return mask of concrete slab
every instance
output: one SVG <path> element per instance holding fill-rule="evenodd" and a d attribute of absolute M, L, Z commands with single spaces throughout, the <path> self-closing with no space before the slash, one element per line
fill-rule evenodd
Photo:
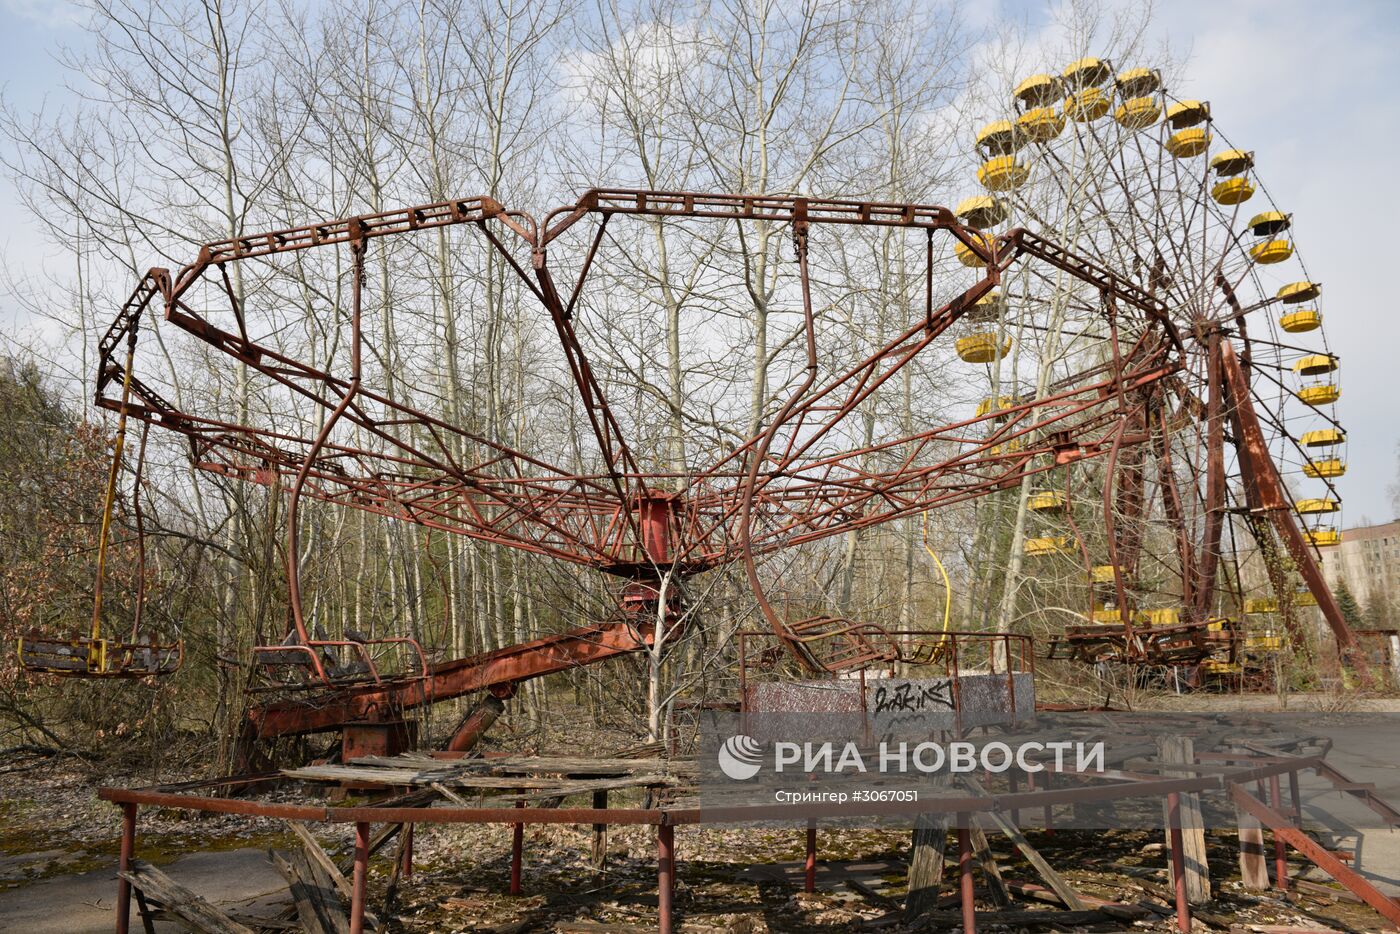
<path fill-rule="evenodd" d="M 115 868 L 57 877 L 0 893 L 0 931 L 23 931 L 29 934 L 109 934 L 114 928 L 117 879 Z M 286 884 L 261 850 L 242 849 L 218 852 L 193 854 L 161 868 L 171 877 L 219 907 L 260 916 L 275 915 L 279 894 L 286 893 Z M 176 932 L 185 928 L 172 924 L 160 924 L 156 928 L 163 932 Z"/>

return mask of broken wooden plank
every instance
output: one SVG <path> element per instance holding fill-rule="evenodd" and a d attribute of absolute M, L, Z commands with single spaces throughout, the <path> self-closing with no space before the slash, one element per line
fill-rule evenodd
<path fill-rule="evenodd" d="M 911 920 L 921 917 L 936 904 L 942 879 L 947 839 L 948 815 L 919 814 L 911 838 L 911 855 L 908 873 L 908 888 L 905 904 L 905 919 Z"/>
<path fill-rule="evenodd" d="M 625 788 L 675 786 L 681 783 L 677 777 L 659 773 L 645 773 L 609 778 L 581 779 L 529 776 L 515 777 L 491 775 L 472 775 L 454 771 L 393 769 L 323 765 L 284 770 L 283 775 L 292 780 L 385 785 L 403 787 L 451 787 L 464 790 L 481 790 L 513 793 L 522 799 L 543 799 Z"/>
<path fill-rule="evenodd" d="M 420 770 L 454 770 L 466 773 L 497 775 L 526 775 L 617 776 L 655 772 L 683 776 L 698 775 L 698 762 L 692 759 L 634 758 L 617 757 L 603 758 L 510 755 L 486 758 L 460 758 L 436 757 L 430 762 L 418 757 L 361 757 L 350 760 L 349 766 L 365 765 Z"/>
<path fill-rule="evenodd" d="M 1098 924 L 1118 920 L 1107 912 L 1099 909 L 1089 909 L 1077 911 L 1046 910 L 1009 910 L 988 912 L 978 911 L 975 916 L 979 930 L 983 924 L 1016 927 L 1056 926 L 1061 925 L 1072 926 Z M 921 920 L 940 926 L 946 926 L 952 930 L 962 930 L 962 911 L 935 910 L 924 912 L 921 916 Z"/>
<path fill-rule="evenodd" d="M 1193 905 L 1203 904 L 1211 900 L 1204 818 L 1202 814 L 1199 793 L 1182 793 L 1178 796 L 1179 804 L 1178 810 L 1183 848 L 1183 860 L 1188 904 Z M 1187 735 L 1169 734 L 1157 738 L 1158 755 L 1164 777 L 1194 777 L 1195 751 L 1193 738 Z M 1167 846 L 1171 845 L 1171 831 L 1165 819 L 1167 804 L 1163 801 L 1163 810 Z"/>
<path fill-rule="evenodd" d="M 1270 888 L 1263 829 L 1259 821 L 1243 810 L 1236 807 L 1239 848 L 1239 862 L 1242 884 L 1247 890 L 1264 891 Z"/>
<path fill-rule="evenodd" d="M 312 861 L 304 852 L 291 852 L 285 857 L 274 851 L 269 851 L 270 858 L 289 884 L 297 916 L 307 934 L 350 934 L 349 921 L 341 905 L 334 883 L 320 878 Z"/>
<path fill-rule="evenodd" d="M 469 801 L 443 785 L 439 782 L 431 782 L 430 787 L 441 795 L 450 802 L 460 807 L 466 808 L 472 806 Z"/>
<path fill-rule="evenodd" d="M 1338 888 L 1295 877 L 1291 879 L 1290 884 L 1299 890 L 1314 895 L 1342 900 L 1357 904 L 1364 904 L 1363 900 L 1353 893 L 1343 888 Z"/>
<path fill-rule="evenodd" d="M 1086 907 L 1079 894 L 1048 862 L 1030 843 L 1017 827 L 1004 815 L 996 811 L 989 811 L 984 814 L 1008 837 L 1016 848 L 1031 864 L 1046 883 L 1070 910 L 1080 910 Z M 985 789 L 974 779 L 969 777 L 964 779 L 965 786 L 979 796 L 986 795 Z"/>
<path fill-rule="evenodd" d="M 982 871 L 988 891 L 989 900 L 999 908 L 1009 907 L 1011 903 L 1010 895 L 1002 878 L 999 865 L 991 851 L 985 832 L 975 820 L 969 828 L 969 835 L 973 853 Z"/>
<path fill-rule="evenodd" d="M 320 867 L 324 875 L 335 887 L 342 898 L 350 899 L 352 892 L 352 886 L 312 834 L 302 821 L 287 821 L 288 826 L 299 840 L 308 858 Z"/>
<path fill-rule="evenodd" d="M 143 892 L 138 888 L 134 888 L 132 893 L 137 903 L 139 915 L 145 934 L 156 934 L 154 926 L 154 914 Z"/>
<path fill-rule="evenodd" d="M 196 930 L 205 934 L 254 934 L 253 930 L 235 921 L 203 898 L 178 883 L 144 860 L 132 860 L 127 870 L 121 871 L 119 875 L 147 897 L 158 901 L 169 911 L 177 915 Z"/>
<path fill-rule="evenodd" d="M 896 910 L 900 907 L 897 900 L 882 894 L 869 885 L 854 878 L 847 878 L 843 880 L 845 886 L 879 907 Z"/>

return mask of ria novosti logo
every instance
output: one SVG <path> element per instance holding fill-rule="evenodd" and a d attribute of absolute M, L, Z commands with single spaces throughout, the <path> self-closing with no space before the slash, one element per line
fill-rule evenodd
<path fill-rule="evenodd" d="M 758 774 L 762 766 L 762 745 L 752 737 L 742 734 L 737 734 L 729 738 L 721 745 L 717 755 L 719 768 L 725 776 L 733 780 L 742 781 L 751 779 Z"/>
<path fill-rule="evenodd" d="M 980 744 L 958 740 L 945 745 L 935 742 L 879 742 L 877 750 L 863 749 L 853 742 L 774 742 L 772 766 L 774 773 L 858 773 L 903 774 L 911 772 L 927 774 L 947 773 L 1000 773 L 1015 769 L 1028 773 L 1045 771 L 1052 760 L 1055 771 L 1065 771 L 1072 751 L 1075 772 L 1104 772 L 1105 742 L 1059 741 L 1043 742 L 1031 740 L 1012 745 L 997 740 Z M 722 743 L 716 756 L 721 773 L 733 781 L 747 781 L 757 776 L 765 765 L 764 744 L 747 734 L 734 734 Z"/>

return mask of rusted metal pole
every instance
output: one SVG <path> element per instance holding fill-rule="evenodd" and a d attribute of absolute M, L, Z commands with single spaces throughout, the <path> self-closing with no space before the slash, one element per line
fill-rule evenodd
<path fill-rule="evenodd" d="M 122 803 L 122 833 L 119 854 L 119 872 L 129 871 L 134 849 L 137 808 L 135 803 Z M 126 879 L 119 877 L 116 909 L 117 913 L 116 926 L 116 934 L 129 934 L 130 920 L 131 885 Z"/>
<path fill-rule="evenodd" d="M 411 880 L 413 870 L 414 834 L 415 823 L 406 823 L 403 829 L 403 840 L 402 844 L 400 874 L 405 881 Z"/>
<path fill-rule="evenodd" d="M 959 852 L 960 898 L 964 934 L 973 934 L 976 930 L 975 903 L 975 882 L 973 874 L 973 855 L 971 843 L 968 814 L 960 813 L 956 815 L 958 827 L 956 832 Z"/>
<path fill-rule="evenodd" d="M 363 934 L 366 899 L 367 869 L 369 856 L 370 826 L 368 822 L 356 822 L 355 827 L 355 836 L 350 915 L 350 934 Z"/>
<path fill-rule="evenodd" d="M 660 934 L 672 934 L 673 929 L 674 859 L 674 826 L 667 824 L 660 824 L 657 830 L 658 854 L 658 906 L 659 910 L 658 927 Z"/>
<path fill-rule="evenodd" d="M 505 710 L 504 700 L 496 695 L 488 693 L 479 704 L 466 715 L 457 728 L 447 747 L 448 751 L 463 752 L 470 750 Z"/>
<path fill-rule="evenodd" d="M 510 895 L 520 895 L 522 891 L 522 871 L 524 824 L 518 822 L 513 824 L 512 849 L 509 890 Z M 517 801 L 516 808 L 524 807 L 523 801 Z"/>
<path fill-rule="evenodd" d="M 1288 889 L 1287 846 L 1282 837 L 1276 832 L 1272 832 L 1275 855 L 1275 884 L 1278 889 L 1283 890 Z M 1280 777 L 1273 774 L 1270 778 L 1270 798 L 1272 807 L 1280 813 L 1284 813 L 1283 808 Z"/>
<path fill-rule="evenodd" d="M 1289 779 L 1290 799 L 1293 819 L 1296 826 L 1303 826 L 1302 801 L 1298 772 L 1294 770 L 1288 773 Z"/>
<path fill-rule="evenodd" d="M 1168 817 L 1170 831 L 1171 863 L 1175 897 L 1178 929 L 1182 934 L 1189 934 L 1191 927 L 1185 872 L 1184 846 L 1180 815 L 1180 795 L 1174 792 L 1167 795 Z"/>
<path fill-rule="evenodd" d="M 806 831 L 805 881 L 804 888 L 807 893 L 813 893 L 815 888 L 817 841 L 817 832 L 814 824 L 809 824 Z"/>

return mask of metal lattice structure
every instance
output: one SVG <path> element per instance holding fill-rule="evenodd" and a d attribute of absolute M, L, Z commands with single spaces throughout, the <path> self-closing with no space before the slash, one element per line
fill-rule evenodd
<path fill-rule="evenodd" d="M 1192 640 L 1209 615 L 1227 478 L 1222 438 L 1229 420 L 1253 517 L 1274 521 L 1346 646 L 1348 636 L 1293 520 L 1254 407 L 1252 344 L 1233 350 L 1239 334 L 1225 320 L 1188 315 L 1167 283 L 1179 271 L 1164 254 L 1144 266 L 1078 235 L 1069 247 L 1019 226 L 992 237 L 988 220 L 1010 215 L 998 199 L 991 214 L 962 218 L 941 206 L 749 195 L 597 189 L 538 220 L 481 196 L 210 242 L 177 273 L 155 268 L 139 284 L 102 342 L 96 403 L 187 437 L 195 464 L 204 470 L 289 491 L 289 575 L 294 627 L 282 645 L 259 648 L 262 663 L 305 668 L 315 703 L 294 695 L 261 703 L 249 716 L 258 736 L 305 732 L 482 689 L 507 695 L 520 680 L 642 648 L 667 614 L 657 606 L 659 584 L 743 560 L 767 621 L 803 667 L 831 671 L 897 659 L 909 651 L 877 624 L 822 617 L 785 621 L 766 598 L 754 562 L 764 555 L 1032 483 L 1049 485 L 1071 465 L 1103 460 L 1113 476 L 1142 474 L 1142 451 L 1169 458 L 1175 424 L 1201 428 L 1209 451 L 1197 478 L 1207 498 L 1200 562 L 1182 566 Z M 589 567 L 625 580 L 618 620 L 465 659 L 429 665 L 415 642 L 406 646 L 417 661 L 395 675 L 378 670 L 364 640 L 332 640 L 312 631 L 300 606 L 296 505 L 302 496 Z M 453 234 L 452 250 L 476 249 L 509 276 L 523 305 L 541 309 L 558 355 L 542 367 L 570 388 L 549 418 L 580 430 L 592 445 L 545 457 L 447 414 L 431 392 L 392 383 L 388 331 L 392 304 L 388 291 L 421 259 L 412 242 Z M 666 246 L 708 244 L 693 264 L 701 318 L 722 323 L 751 291 L 746 237 L 791 237 L 791 263 L 772 273 L 763 299 L 785 316 L 753 407 L 721 379 L 690 394 L 670 419 L 674 436 L 723 421 L 725 429 L 669 438 L 650 429 L 668 421 L 639 401 L 616 405 L 626 361 L 595 340 L 625 276 L 656 287 L 609 232 L 639 223 Z M 1008 321 L 1027 328 L 1067 307 L 1093 350 L 1062 356 L 1040 385 L 964 412 L 955 404 L 900 421 L 880 399 L 899 379 L 928 389 L 968 378 L 966 363 L 993 363 L 1006 354 Z M 114 353 L 156 312 L 274 394 L 259 416 L 236 421 L 178 404 Z M 293 273 L 297 282 L 322 281 L 319 326 L 342 337 L 331 360 L 306 360 L 269 337 L 307 313 L 280 311 L 276 281 Z M 871 300 L 850 258 L 876 239 L 897 257 L 902 275 L 879 295 L 879 327 L 837 327 L 842 313 Z M 1118 591 L 1132 587 L 1132 530 L 1112 525 L 1137 492 L 1120 482 L 1104 498 Z M 691 373 L 720 374 L 735 347 L 695 328 L 686 333 Z M 1153 652 L 1125 611 L 1117 652 L 1142 659 Z M 384 330 L 366 326 L 369 270 L 378 265 Z M 230 272 L 234 267 L 262 286 L 241 303 Z M 1220 300 L 1243 323 L 1235 282 L 1219 282 Z M 327 662 L 346 646 L 365 657 L 359 665 Z M 113 393 L 129 383 L 128 404 Z"/>
<path fill-rule="evenodd" d="M 1067 520 L 1071 480 L 1031 497 L 1036 533 L 1028 533 L 1024 553 L 1045 568 L 1061 556 L 1078 567 L 1092 594 L 1086 625 L 1071 626 L 1058 647 L 1074 658 L 1204 664 L 1207 671 L 1238 673 L 1243 650 L 1281 648 L 1284 628 L 1296 647 L 1303 637 L 1293 606 L 1320 606 L 1345 654 L 1355 655 L 1355 644 L 1316 566 L 1316 549 L 1339 541 L 1334 519 L 1341 505 L 1333 480 L 1345 471 L 1343 431 L 1336 415 L 1338 358 L 1327 348 L 1316 303 L 1322 287 L 1309 277 L 1288 234 L 1293 219 L 1269 200 L 1255 173 L 1254 154 L 1224 140 L 1205 101 L 1178 99 L 1167 92 L 1159 72 L 1083 57 L 1057 74 L 1034 74 L 1011 91 L 1005 114 L 976 133 L 978 180 L 988 192 L 958 206 L 960 217 L 990 236 L 1000 224 L 1026 224 L 1051 233 L 1077 254 L 1124 273 L 1164 305 L 1185 340 L 1180 372 L 1136 391 L 1133 414 L 1125 416 L 1091 529 Z M 1053 335 L 1032 347 L 1029 361 L 992 361 L 988 408 L 1045 392 L 1046 376 L 1077 368 L 1081 360 L 1117 358 L 1092 322 L 1100 296 L 1067 286 L 1050 309 L 1036 308 L 1009 277 L 998 314 L 978 332 L 995 344 L 1016 336 L 1017 349 L 1038 322 L 1049 320 Z M 1267 596 L 1253 595 L 1241 565 L 1253 559 L 1265 567 Z M 980 259 L 963 253 L 959 258 L 974 268 Z M 1143 553 L 1155 532 L 1158 547 Z"/>

